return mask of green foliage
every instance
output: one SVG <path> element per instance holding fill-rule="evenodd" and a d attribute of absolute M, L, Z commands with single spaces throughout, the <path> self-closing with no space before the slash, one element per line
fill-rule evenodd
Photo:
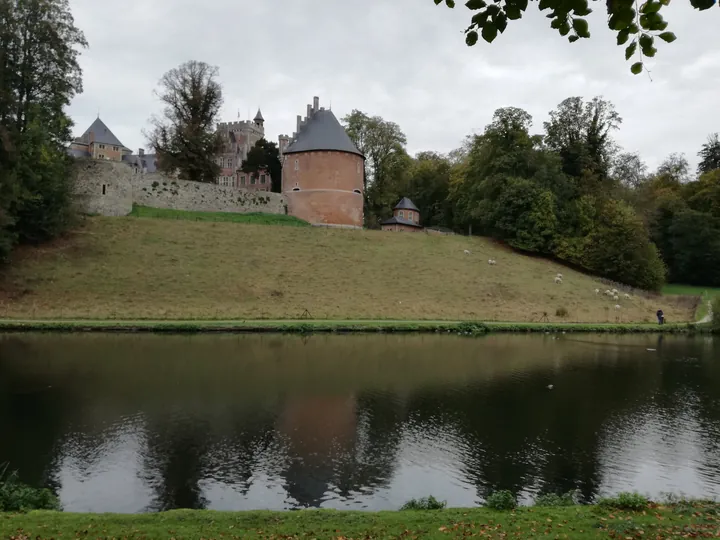
<path fill-rule="evenodd" d="M 493 510 L 504 511 L 514 510 L 517 506 L 517 501 L 515 495 L 511 492 L 507 490 L 502 490 L 493 493 L 486 498 L 485 507 L 489 508 Z"/>
<path fill-rule="evenodd" d="M 160 90 L 156 93 L 164 106 L 163 117 L 151 117 L 152 130 L 147 134 L 148 141 L 157 154 L 159 170 L 171 174 L 177 171 L 180 178 L 193 181 L 214 183 L 220 172 L 220 167 L 216 162 L 216 156 L 222 149 L 223 142 L 220 135 L 216 131 L 216 123 L 223 100 L 221 85 L 217 80 L 219 72 L 217 68 L 199 61 L 189 61 L 164 74 L 160 81 Z"/>
<path fill-rule="evenodd" d="M 655 47 L 655 36 L 668 44 L 676 40 L 675 34 L 667 30 L 668 24 L 663 17 L 662 10 L 669 4 L 669 0 L 647 0 L 639 6 L 634 0 L 613 0 L 603 4 L 607 12 L 609 30 L 617 33 L 617 43 L 622 46 L 634 35 L 633 46 L 640 44 L 643 57 L 654 57 L 657 51 Z M 480 34 L 485 42 L 492 43 L 499 33 L 503 33 L 510 20 L 521 19 L 529 4 L 528 0 L 468 0 L 464 5 L 473 12 L 470 24 L 465 30 L 467 46 L 476 45 Z M 540 0 L 537 4 L 540 11 L 547 11 L 551 28 L 556 30 L 571 43 L 591 37 L 591 33 L 586 17 L 592 13 L 588 0 Z M 690 0 L 694 8 L 705 11 L 716 4 L 718 0 Z M 640 73 L 643 68 L 642 55 L 639 61 L 633 64 L 631 70 L 634 75 Z M 453 8 L 456 3 L 452 0 L 446 0 L 446 6 Z M 626 53 L 627 60 L 636 52 L 634 46 L 631 53 Z M 436 4 L 440 4 L 442 0 L 434 0 Z"/>
<path fill-rule="evenodd" d="M 49 489 L 39 488 L 33 488 L 22 483 L 18 479 L 17 473 L 8 471 L 8 464 L 0 466 L 0 512 L 24 512 L 32 510 L 60 510 L 60 504 L 58 499 Z"/>
<path fill-rule="evenodd" d="M 571 491 L 561 495 L 552 493 L 541 495 L 536 498 L 534 504 L 541 507 L 566 507 L 578 505 L 577 492 Z"/>
<path fill-rule="evenodd" d="M 639 511 L 646 509 L 650 501 L 643 495 L 636 493 L 623 492 L 614 497 L 602 498 L 597 501 L 598 507 L 611 508 L 620 510 Z"/>
<path fill-rule="evenodd" d="M 302 227 L 310 227 L 309 223 L 292 216 L 277 214 L 253 213 L 213 212 L 185 211 L 166 209 L 153 208 L 138 205 L 134 205 L 130 216 L 136 217 L 181 220 L 244 223 L 263 225 L 280 225 Z"/>
<path fill-rule="evenodd" d="M 698 168 L 698 174 L 707 173 L 714 170 L 720 169 L 720 137 L 718 133 L 714 133 L 709 136 L 707 142 L 701 146 L 702 148 L 698 154 L 701 159 Z"/>
<path fill-rule="evenodd" d="M 582 260 L 584 266 L 593 272 L 621 283 L 649 290 L 659 290 L 665 282 L 666 269 L 655 245 L 649 240 L 648 233 L 643 222 L 630 206 L 618 201 L 611 201 L 604 205 L 594 229 L 586 238 Z"/>
<path fill-rule="evenodd" d="M 464 336 L 475 336 L 482 335 L 486 334 L 489 330 L 488 326 L 484 323 L 470 322 L 464 322 L 457 325 L 457 334 Z"/>
<path fill-rule="evenodd" d="M 401 510 L 405 511 L 410 510 L 441 510 L 445 508 L 448 502 L 444 501 L 439 501 L 433 496 L 431 495 L 425 498 L 415 499 L 416 498 L 411 499 L 402 506 Z"/>
<path fill-rule="evenodd" d="M 75 27 L 67 0 L 7 0 L 0 2 L 0 119 L 0 239 L 0 261 L 7 260 L 11 247 L 18 242 L 41 242 L 62 234 L 74 223 L 71 162 L 65 149 L 71 138 L 72 123 L 64 110 L 76 94 L 82 91 L 81 70 L 78 63 L 79 52 L 86 44 L 83 34 Z"/>
<path fill-rule="evenodd" d="M 246 158 L 243 162 L 241 168 L 243 172 L 256 174 L 262 171 L 266 171 L 270 174 L 273 192 L 280 193 L 282 189 L 281 183 L 282 179 L 282 165 L 280 161 L 278 148 L 276 143 L 270 142 L 262 138 L 255 143 L 248 153 Z"/>
<path fill-rule="evenodd" d="M 348 134 L 357 147 L 365 155 L 364 186 L 364 201 L 366 226 L 377 229 L 381 220 L 389 216 L 392 207 L 405 192 L 407 173 L 411 165 L 411 159 L 404 148 L 407 142 L 405 135 L 396 123 L 385 120 L 379 116 L 370 116 L 358 110 L 354 110 L 342 119 Z"/>

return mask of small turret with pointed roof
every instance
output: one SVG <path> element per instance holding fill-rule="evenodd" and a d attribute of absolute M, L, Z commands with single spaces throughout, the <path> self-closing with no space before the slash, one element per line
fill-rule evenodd
<path fill-rule="evenodd" d="M 259 107 L 256 116 L 255 114 L 254 122 L 262 127 L 264 123 L 264 118 L 261 112 L 260 108 Z"/>

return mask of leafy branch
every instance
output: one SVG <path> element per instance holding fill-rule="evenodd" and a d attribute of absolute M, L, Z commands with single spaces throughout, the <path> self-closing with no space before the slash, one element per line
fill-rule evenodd
<path fill-rule="evenodd" d="M 668 23 L 664 19 L 661 13 L 662 8 L 670 4 L 670 0 L 647 0 L 639 6 L 637 0 L 606 0 L 608 19 L 608 27 L 617 34 L 617 42 L 619 46 L 627 45 L 625 51 L 626 60 L 630 60 L 637 52 L 640 57 L 640 61 L 633 63 L 630 69 L 633 74 L 642 73 L 645 58 L 653 58 L 657 52 L 655 45 L 657 39 L 670 43 L 676 40 L 675 34 L 667 30 Z M 465 30 L 465 39 L 468 46 L 474 46 L 481 38 L 491 44 L 507 27 L 509 21 L 520 19 L 527 10 L 530 0 L 468 0 L 464 5 L 474 13 L 470 24 Z M 591 34 L 586 17 L 592 13 L 588 0 L 539 0 L 538 7 L 541 11 L 548 11 L 547 18 L 551 19 L 550 26 L 571 43 L 584 39 L 590 38 Z M 698 10 L 706 10 L 718 4 L 718 0 L 690 0 L 691 5 Z M 434 0 L 436 5 L 444 2 L 450 8 L 455 8 L 455 0 Z"/>

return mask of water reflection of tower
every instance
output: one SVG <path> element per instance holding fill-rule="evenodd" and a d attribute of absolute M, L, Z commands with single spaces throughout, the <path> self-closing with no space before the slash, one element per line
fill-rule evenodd
<path fill-rule="evenodd" d="M 338 464 L 351 453 L 356 441 L 356 400 L 354 394 L 343 396 L 300 396 L 289 398 L 279 419 L 278 430 L 287 439 L 290 462 L 286 471 L 287 492 L 301 506 L 317 507 L 321 504 L 330 484 L 334 482 Z"/>

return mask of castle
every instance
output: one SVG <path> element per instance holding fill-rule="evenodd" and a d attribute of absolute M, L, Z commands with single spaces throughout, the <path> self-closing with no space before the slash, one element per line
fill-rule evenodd
<path fill-rule="evenodd" d="M 319 106 L 319 98 L 314 96 L 312 105 L 307 105 L 306 117 L 297 116 L 296 130 L 292 136 L 282 135 L 278 136 L 278 146 L 282 167 L 282 200 L 278 200 L 273 209 L 285 208 L 285 212 L 313 224 L 340 227 L 363 228 L 364 157 L 351 140 L 331 110 Z M 216 184 L 232 191 L 271 192 L 271 180 L 268 172 L 246 173 L 240 169 L 250 150 L 265 134 L 263 115 L 259 108 L 254 120 L 222 123 L 217 124 L 217 132 L 221 134 L 223 143 L 221 151 L 214 159 L 221 169 Z M 157 168 L 156 154 L 146 154 L 142 148 L 135 154 L 122 143 L 98 117 L 82 136 L 72 142 L 69 151 L 72 156 L 125 163 L 135 175 L 155 175 Z M 114 188 L 122 189 L 127 180 L 111 181 L 106 177 L 95 182 L 90 178 L 83 179 L 82 194 L 100 214 L 108 206 L 102 199 L 108 197 Z M 172 181 L 173 189 L 163 189 L 173 194 L 171 200 L 162 202 L 175 209 L 194 209 L 198 206 L 193 202 L 193 208 L 183 208 L 183 198 L 176 193 L 179 182 Z M 131 197 L 134 201 L 149 191 L 142 181 Z M 113 205 L 112 215 L 122 214 L 127 206 L 127 197 L 122 206 Z M 112 169 L 117 177 L 122 169 Z M 215 201 L 217 192 L 207 198 Z M 237 211 L 244 211 L 244 203 L 239 206 Z M 155 199 L 161 203 L 166 196 Z M 153 192 L 158 181 L 153 180 Z M 207 199 L 203 204 L 203 210 L 207 208 Z M 263 210 L 255 205 L 256 211 Z M 201 193 L 208 191 L 203 187 Z"/>

